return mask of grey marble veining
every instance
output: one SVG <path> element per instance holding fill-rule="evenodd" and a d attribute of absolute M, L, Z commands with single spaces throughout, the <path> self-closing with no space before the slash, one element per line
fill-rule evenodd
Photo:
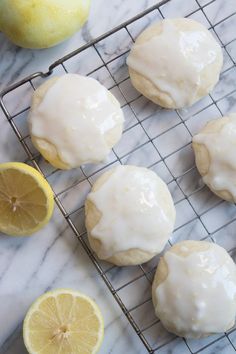
<path fill-rule="evenodd" d="M 226 1 L 220 0 L 171 0 L 167 4 L 129 25 L 127 31 L 123 29 L 91 48 L 65 62 L 65 69 L 69 72 L 93 76 L 108 88 L 119 100 L 126 119 L 124 132 L 121 141 L 117 144 L 105 163 L 97 165 L 90 164 L 71 171 L 60 171 L 47 164 L 34 148 L 28 135 L 27 118 L 28 110 L 20 115 L 16 114 L 29 106 L 33 90 L 28 83 L 5 97 L 5 103 L 11 114 L 17 116 L 13 119 L 28 146 L 80 234 L 86 239 L 84 221 L 84 201 L 94 181 L 107 169 L 120 164 L 134 164 L 151 168 L 163 178 L 172 193 L 177 212 L 175 229 L 166 248 L 183 239 L 207 240 L 223 245 L 236 260 L 235 224 L 236 208 L 213 195 L 203 183 L 196 169 L 191 144 L 192 136 L 209 120 L 236 109 L 235 79 L 236 75 L 234 64 L 236 56 L 235 16 L 221 21 L 235 11 L 235 0 Z M 78 289 L 94 298 L 100 306 L 105 318 L 105 339 L 100 352 L 104 354 L 112 353 L 145 354 L 144 347 L 111 295 L 57 207 L 52 219 L 45 228 L 30 238 L 11 238 L 1 235 L 0 246 L 0 354 L 26 354 L 22 339 L 22 321 L 26 311 L 33 300 L 45 291 L 52 288 L 65 287 Z M 224 50 L 224 64 L 220 81 L 211 94 L 189 108 L 175 112 L 162 109 L 141 96 L 131 85 L 126 64 L 127 53 L 138 34 L 151 23 L 165 17 L 187 16 L 201 22 L 212 31 L 217 40 L 226 46 Z M 226 337 L 222 334 L 201 340 L 182 340 L 167 332 L 155 316 L 151 300 L 151 283 L 160 255 L 141 267 L 116 268 L 104 262 L 100 264 L 150 344 L 161 354 L 185 354 L 200 351 L 205 354 L 232 354 L 236 343 L 236 332 L 233 328 Z M 93 0 L 89 20 L 82 30 L 64 43 L 52 49 L 34 51 L 17 48 L 0 33 L 0 89 L 36 71 L 46 71 L 52 62 L 157 2 L 153 0 L 110 0 Z M 17 160 L 30 162 L 7 121 L 0 110 L 0 162 Z M 52 75 L 61 75 L 65 73 L 63 67 L 57 67 Z M 45 80 L 36 78 L 32 83 L 37 87 Z M 198 5 L 205 6 L 202 11 Z M 215 24 L 215 31 L 210 27 Z"/>

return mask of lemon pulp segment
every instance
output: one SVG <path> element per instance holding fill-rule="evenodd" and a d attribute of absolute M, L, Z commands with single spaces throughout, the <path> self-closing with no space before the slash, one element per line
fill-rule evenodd
<path fill-rule="evenodd" d="M 31 234 L 37 231 L 45 225 L 50 220 L 53 210 L 54 204 L 53 193 L 51 188 L 48 183 L 37 170 L 23 163 L 13 162 L 0 164 L 0 231 L 9 235 L 13 235 L 18 236 Z"/>
<path fill-rule="evenodd" d="M 97 353 L 102 341 L 104 328 L 102 315 L 97 305 L 88 297 L 76 291 L 62 289 L 58 289 L 51 292 L 46 293 L 36 300 L 29 310 L 25 318 L 23 332 L 25 345 L 30 354 L 88 354 Z"/>

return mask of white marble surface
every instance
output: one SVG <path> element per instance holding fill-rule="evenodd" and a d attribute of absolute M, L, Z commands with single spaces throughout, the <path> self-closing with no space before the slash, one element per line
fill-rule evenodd
<path fill-rule="evenodd" d="M 162 110 L 142 97 L 132 88 L 125 63 L 126 53 L 132 43 L 132 39 L 126 30 L 122 30 L 96 46 L 67 61 L 64 67 L 70 72 L 79 72 L 85 75 L 94 70 L 92 75 L 97 78 L 117 96 L 121 103 L 126 118 L 125 131 L 121 140 L 110 155 L 108 161 L 109 166 L 119 163 L 130 163 L 149 167 L 156 171 L 168 184 L 176 204 L 177 214 L 176 229 L 170 239 L 171 244 L 183 239 L 207 239 L 223 246 L 235 257 L 235 244 L 236 206 L 220 201 L 204 186 L 194 166 L 193 154 L 191 148 L 191 135 L 198 131 L 207 120 L 236 109 L 236 97 L 235 88 L 236 70 L 232 63 L 236 60 L 235 22 L 236 16 L 223 20 L 234 12 L 236 8 L 235 0 L 172 0 L 161 8 L 162 14 L 168 17 L 184 16 L 189 15 L 210 27 L 207 17 L 215 26 L 213 34 L 220 37 L 222 45 L 226 45 L 224 52 L 225 61 L 221 80 L 211 95 L 205 98 L 189 109 L 177 112 Z M 0 354 L 26 354 L 22 339 L 22 323 L 26 310 L 34 299 L 49 288 L 70 287 L 81 290 L 95 299 L 101 308 L 105 318 L 105 339 L 100 352 L 104 354 L 113 353 L 144 354 L 146 350 L 133 330 L 97 273 L 86 254 L 56 206 L 53 219 L 42 231 L 29 238 L 11 238 L 1 235 L 0 243 Z M 17 48 L 0 33 L 0 90 L 35 71 L 46 71 L 51 63 L 91 39 L 156 3 L 156 0 L 92 0 L 92 7 L 89 21 L 82 31 L 66 42 L 53 49 L 34 51 Z M 150 281 L 158 258 L 143 266 L 144 271 L 148 272 L 148 277 L 143 276 L 142 269 L 135 267 L 110 270 L 107 274 L 116 289 L 133 279 L 137 279 L 118 291 L 128 309 L 147 300 L 145 304 L 132 311 L 132 315 L 139 326 L 143 329 L 147 328 L 143 333 L 153 348 L 160 347 L 157 352 L 163 354 L 183 354 L 192 352 L 230 354 L 235 351 L 236 335 L 233 329 L 227 336 L 219 335 L 202 340 L 184 341 L 166 332 L 158 321 L 154 326 L 149 327 L 155 320 L 150 297 Z M 56 171 L 40 158 L 27 137 L 26 112 L 16 117 L 14 121 L 45 174 L 81 234 L 85 233 L 83 217 L 83 202 L 90 187 L 105 165 L 89 165 L 73 171 Z M 27 161 L 27 157 L 0 109 L 0 162 L 12 160 Z M 12 115 L 29 106 L 32 88 L 27 84 L 5 97 L 5 104 Z M 141 30 L 151 22 L 161 18 L 161 14 L 155 11 L 127 27 L 130 34 L 135 38 Z M 63 67 L 55 69 L 55 74 L 63 74 Z M 43 80 L 33 80 L 35 87 Z M 203 12 L 199 9 L 199 4 L 205 5 Z M 103 269 L 108 269 L 109 265 L 102 263 Z M 88 181 L 84 180 L 85 175 L 90 177 Z M 212 101 L 217 100 L 217 107 Z M 103 61 L 108 64 L 104 68 Z"/>

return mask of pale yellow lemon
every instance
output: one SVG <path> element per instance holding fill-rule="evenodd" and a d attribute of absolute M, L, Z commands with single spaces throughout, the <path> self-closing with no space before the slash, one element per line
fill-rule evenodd
<path fill-rule="evenodd" d="M 90 5 L 90 0 L 5 0 L 0 0 L 0 29 L 12 42 L 21 47 L 38 49 L 51 47 L 67 39 L 82 27 L 88 17 Z"/>
<path fill-rule="evenodd" d="M 24 342 L 27 349 L 30 354 L 50 354 L 54 353 L 69 354 L 93 354 L 97 352 L 102 342 L 104 333 L 104 327 L 103 318 L 99 308 L 93 300 L 80 292 L 68 289 L 57 289 L 44 294 L 36 300 L 30 308 L 24 320 L 23 331 Z"/>
<path fill-rule="evenodd" d="M 53 192 L 49 184 L 37 170 L 23 163 L 15 162 L 6 163 L 0 164 L 0 232 L 10 235 L 18 236 L 29 235 L 37 231 L 47 224 L 52 215 L 54 204 Z"/>

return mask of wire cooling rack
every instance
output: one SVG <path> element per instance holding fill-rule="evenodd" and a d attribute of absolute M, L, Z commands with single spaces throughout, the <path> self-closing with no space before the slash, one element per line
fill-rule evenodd
<path fill-rule="evenodd" d="M 99 261 L 89 248 L 84 225 L 84 200 L 94 180 L 107 168 L 126 163 L 140 165 L 153 169 L 164 179 L 172 193 L 177 211 L 177 221 L 175 230 L 169 241 L 169 246 L 183 239 L 203 239 L 220 244 L 228 250 L 234 258 L 235 249 L 234 232 L 236 224 L 236 207 L 219 199 L 203 185 L 195 167 L 193 153 L 191 149 L 191 138 L 209 119 L 218 117 L 236 108 L 236 68 L 235 64 L 236 54 L 236 39 L 235 35 L 236 7 L 234 1 L 212 0 L 191 0 L 187 1 L 165 0 L 154 6 L 102 36 L 96 39 L 52 64 L 47 73 L 39 72 L 35 73 L 6 89 L 0 95 L 0 106 L 28 156 L 27 162 L 43 173 L 55 192 L 55 200 L 63 215 L 130 323 L 144 345 L 143 353 L 198 353 L 231 353 L 235 351 L 236 337 L 235 327 L 227 333 L 217 335 L 201 340 L 187 340 L 178 338 L 164 330 L 159 320 L 155 318 L 151 300 L 151 283 L 158 260 L 158 256 L 146 264 L 135 267 L 118 268 Z M 119 99 L 126 118 L 125 129 L 121 141 L 113 150 L 106 165 L 87 165 L 73 171 L 62 171 L 54 169 L 46 163 L 33 147 L 30 140 L 26 120 L 32 93 L 48 76 L 59 75 L 67 72 L 76 72 L 97 78 Z M 138 93 L 131 85 L 125 61 L 134 40 L 141 31 L 152 22 L 166 17 L 184 16 L 196 19 L 206 25 L 220 43 L 224 54 L 224 66 L 219 83 L 211 94 L 187 110 L 168 111 L 154 105 Z M 130 347 L 126 353 L 132 353 Z"/>

